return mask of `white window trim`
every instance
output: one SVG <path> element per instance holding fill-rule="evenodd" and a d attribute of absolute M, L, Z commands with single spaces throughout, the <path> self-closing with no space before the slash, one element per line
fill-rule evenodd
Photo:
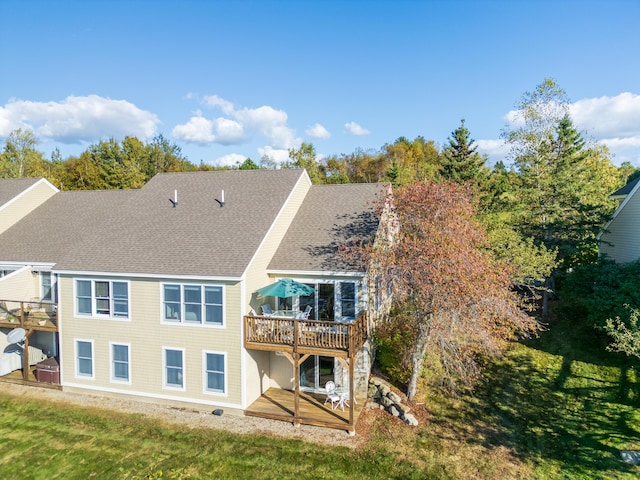
<path fill-rule="evenodd" d="M 39 280 L 39 286 L 40 300 L 46 302 L 55 303 L 57 298 L 56 290 L 57 286 L 57 276 L 50 271 L 41 270 L 38 274 Z M 50 276 L 49 277 L 50 285 L 50 297 L 52 298 L 46 299 L 44 297 L 44 288 L 43 281 L 46 275 Z"/>
<path fill-rule="evenodd" d="M 73 277 L 73 290 L 74 310 L 76 317 L 106 319 L 116 321 L 131 321 L 131 294 L 130 281 L 123 279 L 92 278 Z M 127 286 L 127 298 L 128 308 L 127 317 L 115 316 L 113 314 L 113 291 L 112 284 L 115 283 L 125 283 Z M 96 309 L 95 282 L 108 282 L 110 285 L 110 309 L 111 315 L 97 314 Z M 92 314 L 81 313 L 79 310 L 77 286 L 78 281 L 86 281 L 91 282 L 91 304 Z"/>
<path fill-rule="evenodd" d="M 202 378 L 203 392 L 204 394 L 225 397 L 228 395 L 228 370 L 227 353 L 218 351 L 207 350 L 203 350 L 202 361 Z M 207 354 L 223 355 L 223 362 L 224 367 L 223 371 L 224 377 L 224 384 L 223 391 L 221 392 L 208 389 L 207 362 Z"/>
<path fill-rule="evenodd" d="M 225 285 L 210 283 L 202 283 L 182 282 L 178 281 L 174 282 L 170 281 L 160 282 L 160 320 L 162 324 L 212 328 L 226 328 L 226 290 Z M 203 310 L 200 323 L 185 321 L 185 313 L 184 286 L 198 286 L 202 288 L 207 287 L 216 287 L 221 288 L 222 302 L 222 320 L 221 324 L 213 324 L 205 322 L 204 301 L 204 289 L 202 292 L 202 301 Z M 173 321 L 165 319 L 165 301 L 164 294 L 166 285 L 178 285 L 180 288 L 180 299 L 181 317 L 180 321 Z"/>
<path fill-rule="evenodd" d="M 338 280 L 335 282 L 336 294 L 336 305 L 335 309 L 334 314 L 336 318 L 340 318 L 340 321 L 351 321 L 358 317 L 359 309 L 359 292 L 361 283 L 353 280 Z M 342 283 L 350 283 L 354 285 L 354 295 L 353 299 L 354 305 L 354 316 L 342 316 Z"/>
<path fill-rule="evenodd" d="M 131 343 L 115 342 L 109 342 L 110 366 L 110 374 L 111 382 L 115 383 L 131 385 L 131 376 L 132 372 L 131 363 Z M 128 358 L 127 367 L 127 380 L 120 379 L 115 377 L 115 374 L 113 348 L 115 346 L 123 346 L 127 347 Z"/>
<path fill-rule="evenodd" d="M 87 339 L 76 338 L 74 341 L 74 351 L 75 373 L 75 377 L 80 379 L 91 380 L 95 380 L 95 354 L 94 341 Z M 88 375 L 80 373 L 79 365 L 79 361 L 78 342 L 83 342 L 90 343 L 91 347 L 91 366 L 92 374 Z"/>
<path fill-rule="evenodd" d="M 163 389 L 166 389 L 176 391 L 186 391 L 186 372 L 185 349 L 183 348 L 174 347 L 166 346 L 162 346 L 162 355 L 163 377 Z M 182 354 L 182 386 L 177 386 L 168 384 L 167 379 L 167 375 L 166 352 L 170 350 L 173 351 L 180 351 Z"/>

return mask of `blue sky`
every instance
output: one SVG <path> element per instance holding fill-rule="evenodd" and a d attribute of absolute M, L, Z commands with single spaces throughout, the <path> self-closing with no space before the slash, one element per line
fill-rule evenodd
<path fill-rule="evenodd" d="M 403 1 L 286 1 L 124 0 L 62 1 L 0 0 L 0 141 L 16 128 L 32 128 L 40 140 L 38 148 L 49 156 L 56 146 L 64 156 L 76 155 L 100 139 L 133 135 L 145 141 L 160 133 L 179 146 L 190 161 L 222 165 L 267 155 L 279 162 L 287 158 L 287 150 L 310 141 L 320 157 L 380 148 L 402 136 L 412 139 L 420 135 L 442 146 L 463 117 L 473 137 L 492 163 L 506 155 L 500 136 L 508 115 L 523 93 L 532 90 L 547 77 L 554 78 L 571 98 L 574 121 L 588 138 L 607 144 L 617 165 L 626 160 L 640 167 L 640 27 L 640 2 L 633 0 L 583 1 Z"/>

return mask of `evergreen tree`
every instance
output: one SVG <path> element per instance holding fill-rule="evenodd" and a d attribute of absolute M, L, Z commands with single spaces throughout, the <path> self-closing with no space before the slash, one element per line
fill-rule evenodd
<path fill-rule="evenodd" d="M 250 158 L 246 158 L 244 162 L 243 163 L 239 165 L 238 169 L 241 170 L 254 170 L 259 169 L 259 166 Z"/>
<path fill-rule="evenodd" d="M 453 131 L 451 135 L 448 139 L 448 145 L 443 149 L 441 162 L 442 166 L 441 174 L 444 178 L 458 183 L 471 182 L 480 187 L 487 180 L 488 172 L 485 166 L 486 158 L 479 154 L 472 138 L 471 140 L 469 130 L 466 128 L 464 119 L 462 119 L 460 127 Z"/>
<path fill-rule="evenodd" d="M 568 115 L 569 102 L 565 93 L 552 79 L 545 79 L 534 92 L 525 94 L 518 106 L 519 126 L 502 134 L 512 147 L 511 154 L 518 177 L 517 193 L 512 196 L 514 219 L 524 237 L 532 237 L 535 243 L 557 253 L 557 267 L 561 270 L 555 270 L 546 280 L 547 292 L 555 289 L 554 277 L 560 271 L 564 271 L 576 262 L 593 260 L 593 255 L 582 255 L 587 250 L 594 250 L 588 244 L 595 245 L 595 236 L 604 223 L 613 206 L 609 198 L 612 183 L 618 181 L 615 169 L 606 155 L 607 151 L 586 148 L 586 144 L 574 127 Z M 543 315 L 547 312 L 546 293 L 543 304 Z"/>

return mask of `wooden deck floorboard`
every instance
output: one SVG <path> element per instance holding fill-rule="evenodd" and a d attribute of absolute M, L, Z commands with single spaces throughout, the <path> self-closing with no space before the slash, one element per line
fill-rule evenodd
<path fill-rule="evenodd" d="M 339 408 L 332 410 L 330 403 L 324 404 L 325 395 L 305 392 L 300 392 L 299 416 L 294 419 L 294 409 L 295 395 L 293 391 L 274 388 L 271 388 L 245 410 L 246 415 L 254 416 L 310 425 L 354 431 L 363 406 L 364 399 L 360 399 L 354 406 L 354 425 L 349 425 L 349 409 L 346 405 L 343 411 Z"/>

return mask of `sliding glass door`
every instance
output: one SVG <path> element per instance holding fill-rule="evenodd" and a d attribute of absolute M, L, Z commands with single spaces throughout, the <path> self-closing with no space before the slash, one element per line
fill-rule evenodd
<path fill-rule="evenodd" d="M 315 356 L 311 356 L 304 361 L 300 368 L 300 386 L 302 390 L 309 391 L 317 391 L 324 388 L 327 381 L 334 381 L 334 357 Z"/>

